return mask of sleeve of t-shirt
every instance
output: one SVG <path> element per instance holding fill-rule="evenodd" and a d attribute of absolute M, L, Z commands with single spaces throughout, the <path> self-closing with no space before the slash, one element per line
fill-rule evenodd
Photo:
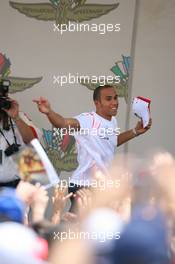
<path fill-rule="evenodd" d="M 93 116 L 91 113 L 83 113 L 79 115 L 74 117 L 76 119 L 79 121 L 80 127 L 81 128 L 85 129 L 86 128 L 92 128 Z"/>
<path fill-rule="evenodd" d="M 17 140 L 17 144 L 20 144 L 22 146 L 26 145 L 25 144 L 19 131 L 17 127 L 14 127 L 15 131 L 15 135 Z"/>

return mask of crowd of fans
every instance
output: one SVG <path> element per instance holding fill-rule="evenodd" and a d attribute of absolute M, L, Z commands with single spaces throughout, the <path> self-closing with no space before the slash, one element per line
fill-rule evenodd
<path fill-rule="evenodd" d="M 118 155 L 111 166 L 108 175 L 104 175 L 99 171 L 94 172 L 94 180 L 97 184 L 93 187 L 79 189 L 75 194 L 71 193 L 67 194 L 67 187 L 60 185 L 55 187 L 52 197 L 50 197 L 52 204 L 52 214 L 50 218 L 45 216 L 49 199 L 48 193 L 42 186 L 20 181 L 16 189 L 4 187 L 0 191 L 0 263 L 5 264 L 22 264 L 33 263 L 39 264 L 43 263 L 58 264 L 82 264 L 86 263 L 103 264 L 171 264 L 175 263 L 174 257 L 175 247 L 174 221 L 175 219 L 175 159 L 168 153 L 157 153 L 143 160 L 128 155 L 122 156 Z M 73 213 L 68 211 L 69 199 L 73 194 L 76 201 Z"/>

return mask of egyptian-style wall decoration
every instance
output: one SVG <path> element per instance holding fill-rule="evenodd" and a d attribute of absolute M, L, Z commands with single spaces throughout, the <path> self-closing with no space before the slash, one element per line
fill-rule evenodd
<path fill-rule="evenodd" d="M 10 76 L 11 71 L 10 70 L 11 63 L 9 59 L 7 59 L 6 55 L 1 53 L 0 54 L 0 82 L 2 79 L 9 80 L 11 84 L 9 88 L 9 93 L 14 93 L 23 91 L 26 89 L 30 88 L 34 85 L 41 81 L 42 79 L 42 77 L 32 78 L 28 78 L 14 77 Z"/>
<path fill-rule="evenodd" d="M 77 155 L 76 150 L 75 141 L 74 137 L 68 134 L 67 134 L 62 137 L 60 133 L 59 134 L 59 129 L 54 129 L 50 130 L 43 129 L 43 136 L 45 144 L 45 150 L 48 156 L 56 170 L 59 175 L 62 171 L 72 171 L 76 169 L 78 165 L 77 159 Z"/>
<path fill-rule="evenodd" d="M 119 83 L 114 82 L 116 81 L 110 82 L 110 83 L 106 81 L 105 84 L 107 84 L 111 85 L 116 88 L 117 92 L 119 97 L 123 97 L 127 104 L 128 98 L 128 85 L 129 71 L 129 67 L 131 59 L 130 56 L 123 56 L 122 54 L 122 60 L 118 61 L 114 64 L 117 64 L 110 69 L 115 75 L 119 77 L 120 81 Z M 88 81 L 81 80 L 80 83 L 85 86 L 90 90 L 93 90 L 100 85 L 100 81 L 96 83 L 95 84 L 92 80 Z"/>
<path fill-rule="evenodd" d="M 86 0 L 50 0 L 50 3 L 22 3 L 10 1 L 10 6 L 17 10 L 21 13 L 26 15 L 26 16 L 45 21 L 55 21 L 57 25 L 66 24 L 70 21 L 75 22 L 79 22 L 91 20 L 91 19 L 101 17 L 101 16 L 106 14 L 115 9 L 119 6 L 119 3 L 109 4 L 86 4 Z"/>

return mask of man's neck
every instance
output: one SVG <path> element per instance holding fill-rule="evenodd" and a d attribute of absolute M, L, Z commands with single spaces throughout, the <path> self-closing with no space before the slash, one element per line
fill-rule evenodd
<path fill-rule="evenodd" d="M 112 117 L 113 116 L 107 116 L 102 114 L 101 112 L 97 111 L 96 110 L 96 114 L 97 114 L 103 118 L 109 121 L 111 121 Z"/>

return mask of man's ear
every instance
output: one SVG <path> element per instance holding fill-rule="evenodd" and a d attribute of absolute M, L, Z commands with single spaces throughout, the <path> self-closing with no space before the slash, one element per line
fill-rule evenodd
<path fill-rule="evenodd" d="M 99 104 L 99 100 L 95 100 L 94 103 L 97 108 Z"/>

